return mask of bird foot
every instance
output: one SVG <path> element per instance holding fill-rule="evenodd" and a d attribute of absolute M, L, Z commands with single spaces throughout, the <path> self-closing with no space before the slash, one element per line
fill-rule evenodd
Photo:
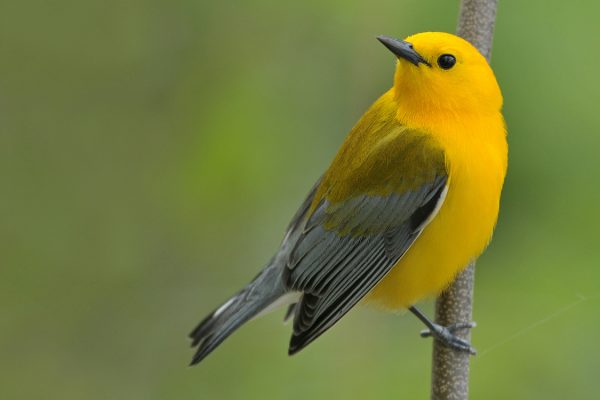
<path fill-rule="evenodd" d="M 425 338 L 429 337 L 433 337 L 446 346 L 455 350 L 468 353 L 472 355 L 476 355 L 476 350 L 471 346 L 469 342 L 456 336 L 455 333 L 461 330 L 474 328 L 477 324 L 474 322 L 469 322 L 467 323 L 457 323 L 446 326 L 443 326 L 438 324 L 432 323 L 432 329 L 427 329 L 420 332 L 421 337 Z"/>

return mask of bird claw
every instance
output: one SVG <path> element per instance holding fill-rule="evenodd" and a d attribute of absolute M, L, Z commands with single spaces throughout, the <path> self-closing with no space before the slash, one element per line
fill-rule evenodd
<path fill-rule="evenodd" d="M 437 325 L 438 327 L 447 329 L 452 334 L 458 331 L 465 329 L 469 329 L 473 328 L 477 326 L 476 322 L 458 322 L 460 323 L 456 323 L 446 326 L 446 327 L 439 325 Z M 425 329 L 420 332 L 420 336 L 424 338 L 431 337 L 432 335 L 431 330 L 429 329 Z"/>
<path fill-rule="evenodd" d="M 424 338 L 433 337 L 446 346 L 455 350 L 468 353 L 472 355 L 476 355 L 476 350 L 471 346 L 469 342 L 456 336 L 455 332 L 466 329 L 470 329 L 476 326 L 476 322 L 470 322 L 466 323 L 463 322 L 452 324 L 446 327 L 441 325 L 435 324 L 433 325 L 433 329 L 427 329 L 420 332 L 420 336 Z"/>

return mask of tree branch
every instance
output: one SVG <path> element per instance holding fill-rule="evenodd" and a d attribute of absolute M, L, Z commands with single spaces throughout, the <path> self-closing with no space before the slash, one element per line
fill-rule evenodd
<path fill-rule="evenodd" d="M 468 353 L 456 351 L 444 346 L 434 340 L 433 348 L 431 400 L 468 400 L 469 367 L 470 357 Z M 461 0 L 460 14 L 458 23 L 457 34 L 470 42 L 490 61 L 497 5 L 497 0 Z M 436 301 L 435 321 L 439 324 L 445 326 L 459 322 L 470 322 L 472 318 L 472 307 L 475 267 L 475 262 L 472 262 L 457 278 L 453 283 Z M 457 335 L 470 341 L 471 335 L 469 330 L 465 330 L 463 334 Z"/>

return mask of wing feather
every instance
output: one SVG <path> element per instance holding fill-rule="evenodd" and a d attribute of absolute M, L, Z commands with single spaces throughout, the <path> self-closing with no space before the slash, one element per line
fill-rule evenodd
<path fill-rule="evenodd" d="M 347 312 L 377 284 L 397 262 L 418 236 L 424 227 L 423 222 L 428 218 L 442 196 L 447 182 L 446 176 L 438 176 L 431 182 L 424 183 L 419 190 L 385 196 L 372 196 L 366 195 L 350 200 L 344 206 L 330 207 L 327 201 L 323 202 L 315 212 L 317 216 L 312 222 L 310 230 L 300 236 L 291 253 L 288 265 L 287 283 L 292 290 L 303 292 L 303 297 L 295 312 L 294 331 L 290 346 L 290 353 L 297 352 L 319 336 Z"/>
<path fill-rule="evenodd" d="M 302 298 L 294 308 L 294 327 L 289 352 L 296 353 L 334 324 L 370 291 L 390 270 L 406 252 L 435 214 L 443 201 L 448 182 L 444 151 L 429 134 L 401 126 L 393 116 L 394 108 L 383 102 L 375 105 L 352 131 L 329 168 L 316 184 L 290 225 L 279 255 L 285 266 L 283 277 L 287 290 L 301 292 Z M 355 150 L 360 148 L 369 149 L 365 154 Z M 374 119 L 382 123 L 371 124 Z"/>

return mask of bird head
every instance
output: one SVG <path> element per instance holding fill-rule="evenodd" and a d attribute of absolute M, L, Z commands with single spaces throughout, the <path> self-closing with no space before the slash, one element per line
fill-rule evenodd
<path fill-rule="evenodd" d="M 451 34 L 439 32 L 427 32 L 414 35 L 401 40 L 379 35 L 378 40 L 383 44 L 398 58 L 394 80 L 395 98 L 401 105 L 400 109 L 414 113 L 433 112 L 444 109 L 454 113 L 475 112 L 498 112 L 502 105 L 502 96 L 494 74 L 486 60 L 473 45 L 463 39 Z"/>

